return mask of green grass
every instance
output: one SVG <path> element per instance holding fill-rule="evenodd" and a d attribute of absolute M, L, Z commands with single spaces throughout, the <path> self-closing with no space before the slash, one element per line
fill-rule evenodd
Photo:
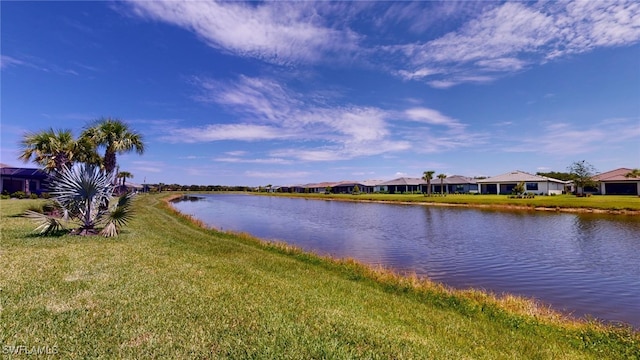
<path fill-rule="evenodd" d="M 18 215 L 27 208 L 40 205 L 40 200 L 1 200 L 0 295 L 0 352 L 11 346 L 54 347 L 61 358 L 294 358 L 506 359 L 640 359 L 640 335 L 627 329 L 570 321 L 532 302 L 512 297 L 496 298 L 478 291 L 455 292 L 433 283 L 412 277 L 400 277 L 382 269 L 372 269 L 348 260 L 338 261 L 318 257 L 281 244 L 268 244 L 242 234 L 229 234 L 199 227 L 190 219 L 174 214 L 158 196 L 141 196 L 135 203 L 136 217 L 118 238 L 70 236 L 42 237 L 32 235 L 33 225 Z"/>
<path fill-rule="evenodd" d="M 326 199 L 328 198 L 340 200 L 358 200 L 398 202 L 450 204 L 460 204 L 484 206 L 518 206 L 532 208 L 540 207 L 545 208 L 582 209 L 615 210 L 623 210 L 640 211 L 640 197 L 636 196 L 610 195 L 601 196 L 579 197 L 573 195 L 537 196 L 532 199 L 513 199 L 505 195 L 459 195 L 451 194 L 444 196 L 435 195 L 428 197 L 421 194 L 361 194 L 357 195 L 345 194 L 319 194 L 272 193 L 268 195 L 300 197 Z"/>

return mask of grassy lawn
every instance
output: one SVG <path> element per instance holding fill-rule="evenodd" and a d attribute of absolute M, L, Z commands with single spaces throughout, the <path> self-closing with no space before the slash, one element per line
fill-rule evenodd
<path fill-rule="evenodd" d="M 629 330 L 569 321 L 531 302 L 510 297 L 498 299 L 476 291 L 454 292 L 427 281 L 399 277 L 379 269 L 371 269 L 349 261 L 330 261 L 281 245 L 269 245 L 247 236 L 221 233 L 196 226 L 188 219 L 172 213 L 157 194 L 136 199 L 136 217 L 118 238 L 70 236 L 41 237 L 31 234 L 33 225 L 17 215 L 42 200 L 1 200 L 0 281 L 0 350 L 6 355 L 11 346 L 53 347 L 61 358 L 295 358 L 514 359 L 640 359 L 640 335 Z"/>
<path fill-rule="evenodd" d="M 428 197 L 421 194 L 361 194 L 357 195 L 345 194 L 304 194 L 274 193 L 270 195 L 317 198 L 330 198 L 342 200 L 360 200 L 406 202 L 424 202 L 435 203 L 503 206 L 507 205 L 514 206 L 561 208 L 578 208 L 612 210 L 640 210 L 640 197 L 636 196 L 612 195 L 601 196 L 579 197 L 572 195 L 544 196 L 537 196 L 531 199 L 512 199 L 505 195 L 457 195 L 451 194 L 444 196 L 435 195 Z"/>

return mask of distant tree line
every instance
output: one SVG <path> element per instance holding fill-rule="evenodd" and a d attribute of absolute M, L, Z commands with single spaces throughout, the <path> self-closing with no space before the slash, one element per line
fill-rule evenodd
<path fill-rule="evenodd" d="M 255 188 L 246 186 L 235 186 L 213 185 L 191 185 L 171 184 L 158 183 L 154 184 L 145 184 L 144 186 L 146 187 L 145 191 L 155 192 L 168 191 L 251 191 Z"/>

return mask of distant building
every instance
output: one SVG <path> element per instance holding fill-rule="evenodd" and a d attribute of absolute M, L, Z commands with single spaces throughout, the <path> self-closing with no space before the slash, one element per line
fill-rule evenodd
<path fill-rule="evenodd" d="M 416 192 L 419 193 L 426 192 L 426 183 L 420 178 L 416 178 L 402 177 L 381 183 L 380 182 L 379 186 L 386 191 L 391 194 L 398 193 L 412 193 Z M 423 183 L 425 185 L 423 188 Z"/>
<path fill-rule="evenodd" d="M 613 170 L 598 174 L 592 178 L 594 181 L 598 182 L 597 188 L 599 193 L 603 195 L 640 195 L 640 178 L 625 177 L 633 169 L 623 168 Z"/>
<path fill-rule="evenodd" d="M 48 191 L 47 186 L 49 175 L 41 169 L 12 167 L 5 164 L 0 164 L 0 193 L 6 194 L 10 194 L 21 191 L 27 194 L 38 194 Z"/>
<path fill-rule="evenodd" d="M 480 188 L 481 194 L 511 194 L 515 186 L 521 182 L 525 184 L 525 192 L 534 194 L 545 195 L 551 195 L 562 194 L 569 182 L 544 176 L 536 175 L 520 171 L 512 171 L 512 172 L 476 181 Z"/>
<path fill-rule="evenodd" d="M 472 178 L 459 175 L 453 175 L 447 177 L 441 181 L 439 178 L 432 179 L 431 182 L 432 192 L 435 193 L 459 194 L 474 193 L 478 193 L 478 187 L 477 180 Z"/>

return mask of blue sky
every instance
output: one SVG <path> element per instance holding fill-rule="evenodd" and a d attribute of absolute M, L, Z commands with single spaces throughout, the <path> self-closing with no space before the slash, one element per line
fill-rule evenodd
<path fill-rule="evenodd" d="M 419 177 L 426 169 L 450 175 L 489 176 L 512 171 L 565 171 L 573 161 L 586 160 L 601 172 L 621 167 L 640 167 L 640 4 L 636 1 L 517 2 L 267 2 L 160 1 L 72 2 L 1 2 L 1 163 L 24 166 L 16 157 L 23 134 L 52 127 L 71 129 L 77 135 L 89 121 L 105 116 L 121 118 L 145 137 L 146 153 L 118 156 L 120 169 L 134 174 L 133 182 L 228 185 L 283 185 L 327 181 L 379 179 L 388 180 L 402 176 Z"/>

